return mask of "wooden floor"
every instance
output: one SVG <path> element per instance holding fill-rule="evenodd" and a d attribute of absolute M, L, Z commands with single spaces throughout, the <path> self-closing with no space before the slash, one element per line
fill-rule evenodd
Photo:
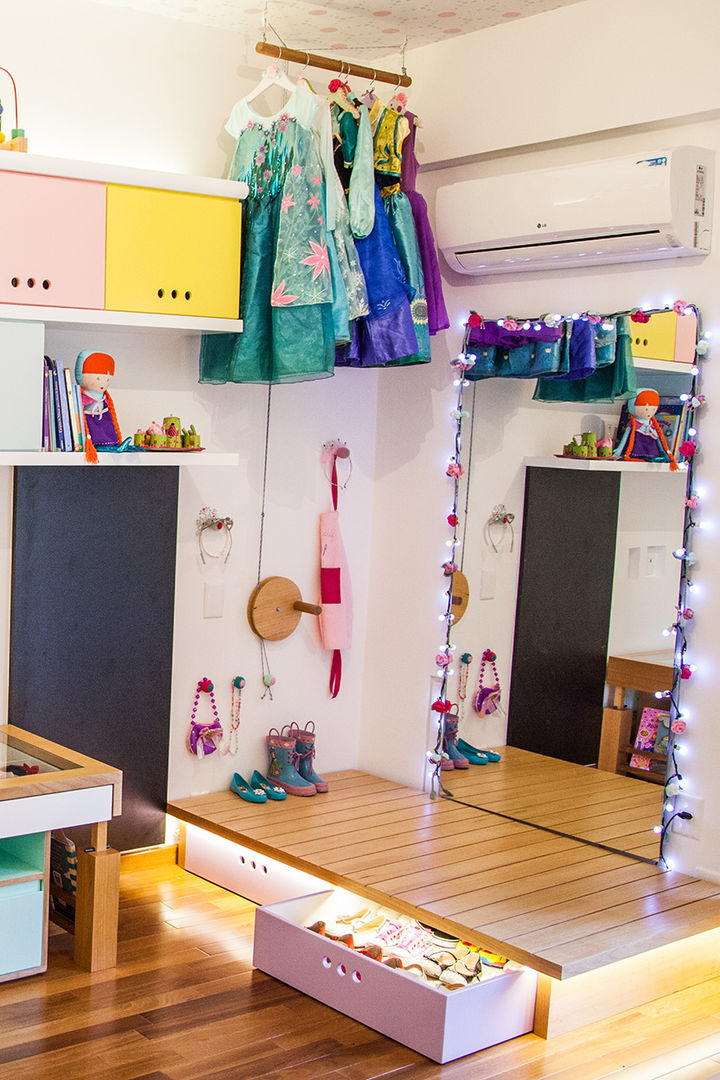
<path fill-rule="evenodd" d="M 467 804 L 546 828 L 573 835 L 589 841 L 656 861 L 659 853 L 659 837 L 652 831 L 662 818 L 663 790 L 661 785 L 548 757 L 512 747 L 501 747 L 501 762 L 443 773 L 443 781 L 455 798 Z"/>
<path fill-rule="evenodd" d="M 291 865 L 471 941 L 500 952 L 549 976 L 566 978 L 720 926 L 720 886 L 640 862 L 443 799 L 433 801 L 423 793 L 368 774 L 351 771 L 331 775 L 328 794 L 264 804 L 249 804 L 228 791 L 172 801 L 168 813 Z"/>
<path fill-rule="evenodd" d="M 0 1077 L 6 1080 L 251 1080 L 378 1080 L 387 1076 L 399 1080 L 704 1080 L 720 1074 L 720 978 L 548 1042 L 531 1034 L 441 1067 L 251 968 L 253 905 L 169 864 L 150 870 L 123 871 L 121 883 L 120 938 L 117 970 L 87 974 L 71 964 L 72 938 L 59 931 L 51 937 L 48 973 L 0 986 Z"/>

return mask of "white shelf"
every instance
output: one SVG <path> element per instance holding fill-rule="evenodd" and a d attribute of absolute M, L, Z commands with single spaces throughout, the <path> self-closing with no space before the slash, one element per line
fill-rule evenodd
<path fill-rule="evenodd" d="M 638 371 L 647 371 L 656 373 L 677 374 L 683 374 L 690 378 L 692 377 L 691 367 L 694 365 L 684 363 L 637 358 L 633 357 L 634 368 Z"/>
<path fill-rule="evenodd" d="M 5 304 L 0 304 L 0 321 L 40 322 L 51 328 L 68 327 L 80 330 L 91 329 L 100 326 L 121 330 L 152 329 L 181 331 L 188 334 L 209 333 L 240 333 L 243 329 L 243 320 L 189 316 L 162 315 L 101 309 L 77 309 Z"/>
<path fill-rule="evenodd" d="M 668 463 L 662 462 L 625 461 L 621 459 L 605 458 L 598 458 L 594 459 L 557 456 L 546 457 L 524 458 L 525 467 L 537 467 L 563 469 L 591 471 L 600 471 L 657 472 L 665 472 L 669 475 L 680 475 L 684 477 L 686 471 L 681 463 L 678 472 L 674 474 L 670 469 Z"/>
<path fill-rule="evenodd" d="M 9 152 L 0 155 L 0 170 L 86 180 L 107 183 L 217 196 L 241 200 L 247 197 L 248 185 L 241 181 L 232 181 L 211 177 L 195 176 L 71 159 L 62 159 L 26 153 Z"/>
<path fill-rule="evenodd" d="M 98 465 L 119 467 L 134 466 L 235 466 L 240 463 L 240 455 L 231 453 L 195 452 L 149 452 L 131 451 L 120 453 L 102 452 L 98 453 Z M 7 451 L 0 451 L 0 466 L 37 466 L 98 467 L 87 462 L 83 453 L 30 451 Z"/>

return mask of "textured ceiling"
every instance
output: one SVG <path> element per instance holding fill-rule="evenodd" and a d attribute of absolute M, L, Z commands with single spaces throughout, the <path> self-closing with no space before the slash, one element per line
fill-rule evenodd
<path fill-rule="evenodd" d="M 251 0 L 92 0 L 109 6 L 132 9 L 165 17 L 189 21 L 245 34 L 249 39 L 258 36 L 266 9 L 268 22 L 288 46 L 321 53 L 338 54 L 342 51 L 359 59 L 364 55 L 369 59 L 398 51 L 406 41 L 408 49 L 570 5 L 580 0 L 371 0 L 367 9 L 349 0 L 330 0 L 324 4 L 315 0 L 258 0 Z M 277 37 L 268 29 L 267 40 L 277 43 Z"/>

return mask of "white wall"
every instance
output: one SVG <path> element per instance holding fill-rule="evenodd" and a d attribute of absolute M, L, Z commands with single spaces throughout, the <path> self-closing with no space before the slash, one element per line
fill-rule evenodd
<path fill-rule="evenodd" d="M 666 122 L 671 118 L 718 110 L 720 80 L 710 44 L 718 41 L 720 14 L 715 0 L 688 0 L 680 6 L 675 0 L 588 0 L 411 51 L 406 62 L 413 79 L 411 107 L 424 121 L 425 162 L 449 162 L 514 146 L 536 147 L 546 141 L 600 133 L 638 123 Z M 438 76 L 442 77 L 442 92 L 438 93 Z"/>
<path fill-rule="evenodd" d="M 680 546 L 684 522 L 686 474 L 664 471 L 640 474 L 627 472 L 621 474 L 621 479 L 611 613 L 608 647 L 608 655 L 672 651 L 674 639 L 662 636 L 662 631 L 675 623 L 674 613 L 679 591 L 680 564 L 671 553 Z"/>
<path fill-rule="evenodd" d="M 341 371 L 333 379 L 273 388 L 262 573 L 293 578 L 311 603 L 319 598 L 319 513 L 331 507 L 330 488 L 320 465 L 321 444 L 338 436 L 350 445 L 355 469 L 340 508 L 356 604 L 353 647 L 344 656 L 343 686 L 335 702 L 328 697 L 330 655 L 320 647 L 317 619 L 306 614 L 290 639 L 267 646 L 274 677 L 273 699 L 262 700 L 259 646 L 246 621 L 247 598 L 256 585 L 267 392 L 261 385 L 200 386 L 197 381 L 198 337 L 159 332 L 141 333 L 56 329 L 48 331 L 46 345 L 51 354 L 70 364 L 82 348 L 101 348 L 116 357 L 116 376 L 111 387 L 124 435 L 168 414 L 194 424 L 208 448 L 239 453 L 238 467 L 181 469 L 169 776 L 169 797 L 223 788 L 235 770 L 247 775 L 267 765 L 263 738 L 271 726 L 313 721 L 318 731 L 318 772 L 356 765 L 362 698 L 374 474 L 377 373 L 370 371 Z M 4 63 L 18 81 L 21 124 L 26 128 L 32 153 L 207 175 L 224 175 L 232 142 L 221 129 L 235 101 L 254 86 L 265 63 L 239 35 L 77 0 L 36 0 L 3 13 Z M 207 674 L 214 682 L 221 719 L 230 724 L 230 682 L 237 673 L 245 676 L 238 757 L 213 756 L 199 762 L 186 751 L 185 740 L 197 680 Z M 205 504 L 234 519 L 233 548 L 227 565 L 201 563 L 194 522 Z M 203 619 L 204 583 L 220 583 L 224 592 L 224 617 Z M 10 514 L 0 544 L 5 573 L 0 574 L 0 603 L 7 601 L 10 561 Z M 12 125 L 12 97 L 0 72 L 6 133 Z M 10 469 L 0 469 L 0 499 L 9 500 Z M 0 656 L 8 653 L 5 619 L 0 627 Z M 148 530 L 152 529 L 152 507 L 148 507 Z"/>

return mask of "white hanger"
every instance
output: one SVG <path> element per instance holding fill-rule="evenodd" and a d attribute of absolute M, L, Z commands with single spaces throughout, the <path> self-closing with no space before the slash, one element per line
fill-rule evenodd
<path fill-rule="evenodd" d="M 287 75 L 283 72 L 275 64 L 271 64 L 266 70 L 263 76 L 255 88 L 248 93 L 245 97 L 245 101 L 248 103 L 252 101 L 271 86 L 279 86 L 287 90 L 292 93 L 297 89 L 297 84 L 292 82 Z"/>

